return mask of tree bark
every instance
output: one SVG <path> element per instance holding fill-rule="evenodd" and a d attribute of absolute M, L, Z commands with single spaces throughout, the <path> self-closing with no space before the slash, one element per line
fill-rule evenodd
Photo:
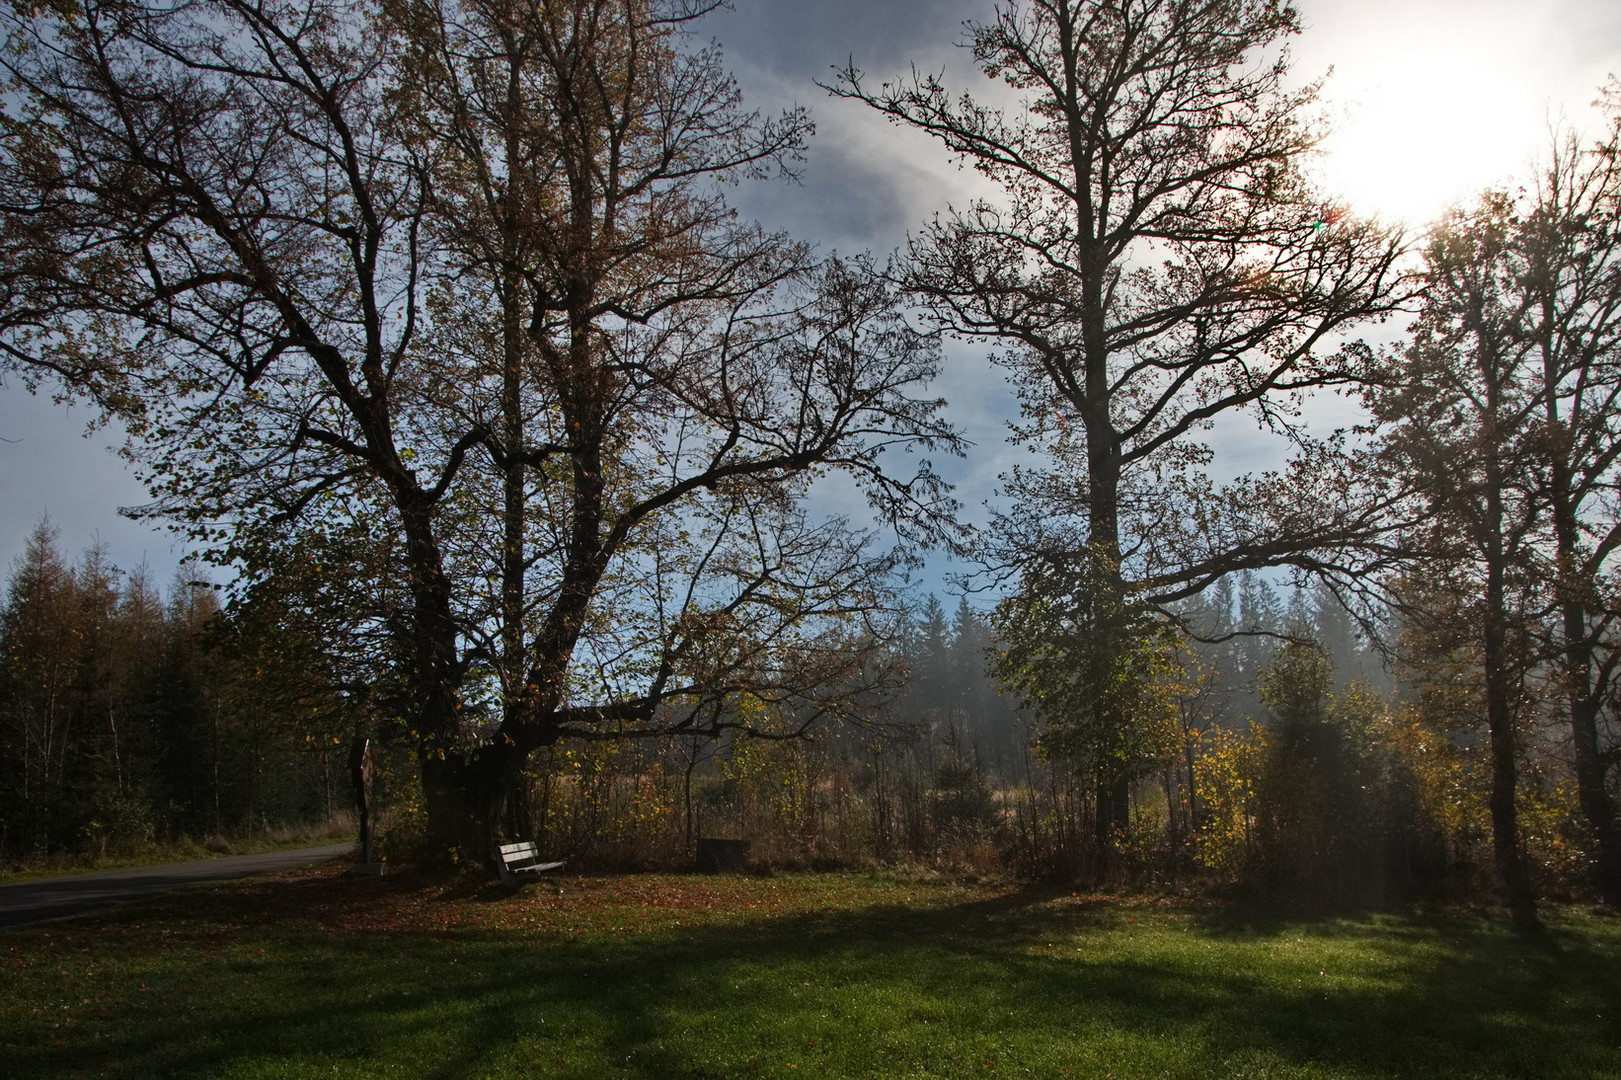
<path fill-rule="evenodd" d="M 1549 495 L 1554 524 L 1567 700 L 1579 804 L 1593 835 L 1594 886 L 1605 903 L 1621 909 L 1621 824 L 1606 785 L 1606 771 L 1600 748 L 1597 723 L 1603 707 L 1604 681 L 1594 684 L 1598 660 L 1587 601 L 1593 570 L 1579 567 L 1581 557 L 1575 474 L 1569 450 L 1571 435 L 1559 414 L 1555 389 L 1559 383 L 1552 365 L 1545 361 L 1544 377 L 1548 426 L 1553 435 Z"/>
<path fill-rule="evenodd" d="M 1509 653 L 1507 628 L 1507 554 L 1505 549 L 1503 492 L 1506 481 L 1497 427 L 1501 373 L 1483 362 L 1487 401 L 1483 445 L 1484 471 L 1484 504 L 1481 536 L 1486 574 L 1482 636 L 1485 696 L 1491 760 L 1490 814 L 1493 828 L 1494 862 L 1515 924 L 1524 929 L 1537 925 L 1535 895 L 1520 839 L 1517 817 L 1517 743 L 1514 727 L 1516 713 L 1512 674 L 1514 659 Z"/>
<path fill-rule="evenodd" d="M 1598 737 L 1598 719 L 1602 706 L 1602 689 L 1593 685 L 1594 655 L 1585 604 L 1569 599 L 1564 603 L 1563 624 L 1566 648 L 1566 673 L 1574 765 L 1580 808 L 1593 834 L 1594 885 L 1601 899 L 1611 907 L 1621 908 L 1621 822 L 1606 785 L 1606 772 Z"/>
<path fill-rule="evenodd" d="M 421 776 L 428 820 L 430 857 L 442 859 L 452 865 L 470 861 L 482 865 L 492 861 L 496 844 L 504 839 L 530 838 L 532 833 L 527 801 L 527 782 L 523 775 L 530 753 L 506 742 L 494 742 L 468 751 L 429 755 L 421 761 Z"/>

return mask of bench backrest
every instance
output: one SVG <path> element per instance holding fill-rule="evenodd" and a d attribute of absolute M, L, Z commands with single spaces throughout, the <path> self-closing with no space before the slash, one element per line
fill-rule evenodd
<path fill-rule="evenodd" d="M 498 852 L 503 861 L 509 864 L 522 861 L 538 859 L 539 855 L 538 845 L 532 841 L 526 841 L 498 846 Z"/>

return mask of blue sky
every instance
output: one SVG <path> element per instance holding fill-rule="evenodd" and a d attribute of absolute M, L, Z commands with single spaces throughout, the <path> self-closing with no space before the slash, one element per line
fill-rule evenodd
<path fill-rule="evenodd" d="M 1547 143 L 1550 124 L 1592 125 L 1591 101 L 1608 74 L 1621 75 L 1621 3 L 1597 0 L 1301 0 L 1306 30 L 1292 45 L 1295 75 L 1306 81 L 1332 70 L 1322 100 L 1336 131 L 1317 167 L 1323 183 L 1365 210 L 1420 223 L 1483 186 L 1510 184 Z M 908 230 L 948 204 L 970 198 L 974 181 L 919 135 L 894 128 L 854 103 L 830 99 L 814 84 L 847 59 L 880 80 L 915 65 L 976 92 L 984 85 L 957 42 L 963 20 L 989 14 L 983 0 L 737 0 L 735 9 L 710 16 L 699 32 L 720 41 L 749 101 L 766 110 L 797 103 L 810 106 L 818 125 L 801 185 L 750 185 L 733 192 L 740 211 L 831 250 L 887 252 L 903 244 Z M 185 552 L 167 533 L 120 518 L 117 508 L 144 502 L 145 494 L 112 452 L 119 434 L 107 428 L 86 433 L 92 414 L 27 394 L 13 375 L 0 384 L 0 567 L 8 571 L 38 519 L 48 514 L 70 555 L 99 540 L 121 568 L 146 563 L 159 582 L 167 581 Z M 974 447 L 965 461 L 939 462 L 974 518 L 1014 456 L 1003 426 L 1013 407 L 1001 374 L 971 346 L 949 345 L 946 375 L 937 388 Z M 1265 467 L 1274 449 L 1239 423 L 1218 431 L 1219 469 L 1230 474 Z M 923 586 L 943 589 L 944 561 L 933 559 Z M 826 505 L 840 508 L 838 492 L 829 491 Z"/>

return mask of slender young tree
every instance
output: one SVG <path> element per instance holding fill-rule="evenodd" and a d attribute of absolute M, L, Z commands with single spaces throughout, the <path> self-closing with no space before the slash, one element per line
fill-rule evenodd
<path fill-rule="evenodd" d="M 1617 685 L 1615 562 L 1621 540 L 1615 498 L 1621 479 L 1621 367 L 1621 172 L 1617 163 L 1618 103 L 1613 90 L 1605 96 L 1607 132 L 1592 148 L 1563 137 L 1531 185 L 1516 195 L 1494 193 L 1444 221 L 1428 251 L 1425 306 L 1392 388 L 1373 396 L 1379 418 L 1391 423 L 1387 451 L 1424 486 L 1448 532 L 1431 551 L 1460 561 L 1458 601 L 1476 610 L 1485 708 L 1493 746 L 1492 812 L 1499 868 L 1512 899 L 1532 889 L 1519 853 L 1514 809 L 1516 716 L 1523 693 L 1519 683 L 1535 665 L 1554 665 L 1562 681 L 1579 802 L 1593 836 L 1596 885 L 1610 903 L 1621 903 L 1621 836 L 1611 784 L 1616 749 L 1604 739 Z"/>
<path fill-rule="evenodd" d="M 1392 386 L 1369 395 L 1375 418 L 1388 427 L 1383 443 L 1385 453 L 1427 495 L 1429 527 L 1408 537 L 1437 566 L 1447 567 L 1450 589 L 1432 590 L 1441 575 L 1433 568 L 1425 573 L 1434 595 L 1454 598 L 1445 611 L 1429 610 L 1432 618 L 1465 618 L 1479 656 L 1484 712 L 1490 739 L 1493 851 L 1506 898 L 1519 922 L 1535 923 L 1535 895 L 1518 825 L 1517 798 L 1520 728 L 1529 699 L 1524 687 L 1536 660 L 1530 641 L 1541 509 L 1536 480 L 1537 456 L 1530 432 L 1540 407 L 1535 384 L 1526 379 L 1533 344 L 1522 331 L 1526 308 L 1509 265 L 1515 230 L 1515 214 L 1507 197 L 1493 195 L 1472 211 L 1456 210 L 1436 229 L 1427 248 L 1424 303 Z"/>
<path fill-rule="evenodd" d="M 1542 483 L 1553 535 L 1555 630 L 1553 634 L 1565 685 L 1579 802 L 1593 836 L 1595 877 L 1601 894 L 1611 906 L 1621 907 L 1621 824 L 1610 777 L 1621 765 L 1621 742 L 1611 726 L 1621 664 L 1618 636 L 1621 602 L 1613 584 L 1621 547 L 1621 438 L 1621 233 L 1621 87 L 1610 87 L 1603 100 L 1609 128 L 1595 146 L 1584 147 L 1572 136 L 1561 142 L 1540 174 L 1518 228 L 1514 263 L 1532 350 L 1530 375 L 1539 397 L 1539 414 L 1533 420 L 1543 461 Z"/>
<path fill-rule="evenodd" d="M 1049 467 L 1014 472 L 1007 489 L 1014 509 L 1000 525 L 1001 558 L 1047 582 L 1067 562 L 1073 586 L 1099 590 L 1098 613 L 1143 604 L 1156 611 L 1240 570 L 1288 565 L 1343 576 L 1388 554 L 1377 540 L 1382 498 L 1362 489 L 1351 458 L 1331 443 L 1308 443 L 1293 411 L 1298 395 L 1349 380 L 1349 368 L 1335 360 L 1337 335 L 1397 304 L 1399 237 L 1315 196 L 1300 172 L 1319 135 L 1308 116 L 1316 89 L 1286 90 L 1286 38 L 1299 29 L 1296 11 L 1277 0 L 1013 0 L 968 29 L 966 45 L 987 78 L 1003 84 L 988 101 L 954 94 L 939 77 L 915 75 L 875 87 L 852 65 L 830 89 L 930 135 L 1000 189 L 1001 195 L 948 211 L 923 226 L 910 245 L 904 280 L 944 331 L 995 346 L 1024 399 L 1024 419 L 1015 436 L 1045 453 Z M 1215 421 L 1244 412 L 1300 450 L 1287 470 L 1218 486 L 1204 472 L 1213 455 L 1203 436 Z M 1125 769 L 1098 776 L 1099 839 L 1126 824 Z M 1117 740 L 1125 718 L 1104 698 L 1090 728 Z M 1099 760 L 1119 761 L 1118 748 L 1104 747 Z"/>

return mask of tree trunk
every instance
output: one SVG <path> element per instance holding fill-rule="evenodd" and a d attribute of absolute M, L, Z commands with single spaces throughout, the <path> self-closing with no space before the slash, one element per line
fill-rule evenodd
<path fill-rule="evenodd" d="M 1117 838 L 1125 833 L 1129 824 L 1129 807 L 1130 783 L 1128 778 L 1111 770 L 1100 770 L 1096 790 L 1097 810 L 1095 838 L 1098 850 L 1100 874 L 1105 877 L 1115 869 L 1113 856 Z"/>
<path fill-rule="evenodd" d="M 1621 909 L 1621 824 L 1606 785 L 1606 770 L 1600 750 L 1598 726 L 1605 686 L 1595 686 L 1595 648 L 1586 599 L 1593 574 L 1576 569 L 1581 550 L 1572 472 L 1565 447 L 1558 446 L 1551 472 L 1551 498 L 1555 527 L 1566 681 L 1574 763 L 1580 808 L 1591 829 L 1594 842 L 1595 887 L 1606 904 Z M 1549 404 L 1550 430 L 1561 431 L 1557 415 Z"/>
<path fill-rule="evenodd" d="M 469 858 L 477 858 L 490 839 L 487 814 L 481 813 L 468 782 L 466 761 L 460 756 L 448 754 L 443 759 L 432 755 L 421 762 L 421 776 L 428 828 L 429 860 L 442 865 L 452 865 Z"/>
<path fill-rule="evenodd" d="M 1488 384 L 1489 413 L 1484 455 L 1485 499 L 1483 550 L 1486 574 L 1484 622 L 1482 636 L 1485 696 L 1491 760 L 1491 787 L 1489 800 L 1495 864 L 1514 923 L 1522 929 L 1536 927 L 1537 919 L 1534 889 L 1521 847 L 1517 819 L 1517 748 L 1515 739 L 1512 664 L 1507 641 L 1506 557 L 1503 533 L 1503 470 L 1495 428 L 1495 385 Z"/>
<path fill-rule="evenodd" d="M 1593 882 L 1604 902 L 1614 908 L 1621 908 L 1621 821 L 1616 820 L 1616 805 L 1605 785 L 1605 763 L 1598 749 L 1598 702 L 1589 695 L 1578 701 L 1572 693 L 1571 710 L 1571 743 L 1576 755 L 1576 786 L 1582 812 L 1593 832 Z"/>
<path fill-rule="evenodd" d="M 506 743 L 493 743 L 465 753 L 433 754 L 422 761 L 421 774 L 428 821 L 430 858 L 447 866 L 470 861 L 482 864 L 492 861 L 495 845 L 502 839 L 528 838 L 531 831 L 527 801 L 527 783 L 522 773 L 530 754 Z"/>

